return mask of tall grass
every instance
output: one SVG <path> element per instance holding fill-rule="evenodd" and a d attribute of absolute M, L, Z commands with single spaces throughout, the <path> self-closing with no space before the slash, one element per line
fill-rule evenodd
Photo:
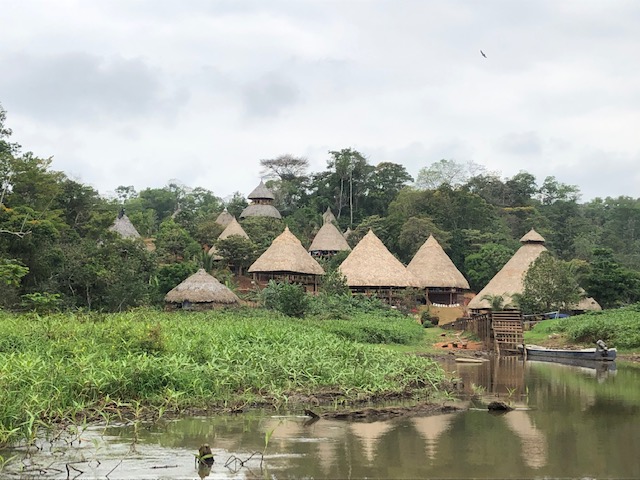
<path fill-rule="evenodd" d="M 210 407 L 225 407 L 266 402 L 280 406 L 296 395 L 310 395 L 325 392 L 337 392 L 347 400 L 372 398 L 379 395 L 407 393 L 419 389 L 427 394 L 439 388 L 444 376 L 438 365 L 427 359 L 394 353 L 382 347 L 357 342 L 341 328 L 320 321 L 288 319 L 263 310 L 247 310 L 170 314 L 149 310 L 109 315 L 86 314 L 41 316 L 35 315 L 16 316 L 0 312 L 0 445 L 34 437 L 39 426 L 138 404 L 160 411 Z M 372 328 L 388 329 L 382 337 L 394 337 L 392 328 L 374 317 L 357 319 Z M 369 334 L 360 340 L 373 341 L 376 335 Z"/>
<path fill-rule="evenodd" d="M 624 349 L 640 349 L 640 304 L 635 304 L 627 307 L 599 312 L 594 312 L 562 319 L 544 321 L 535 326 L 533 332 L 546 334 L 553 333 L 562 333 L 572 342 L 592 344 L 599 339 L 607 342 L 609 346 Z"/>

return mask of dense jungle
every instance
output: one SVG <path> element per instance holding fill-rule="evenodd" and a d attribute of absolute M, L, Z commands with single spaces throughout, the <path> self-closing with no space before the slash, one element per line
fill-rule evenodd
<path fill-rule="evenodd" d="M 256 159 L 256 178 L 261 174 L 276 197 L 274 204 L 283 220 L 254 217 L 240 220 L 251 240 L 234 237 L 215 242 L 223 228 L 214 221 L 224 208 L 237 217 L 248 203 L 241 191 L 224 200 L 204 186 L 187 186 L 174 179 L 162 188 L 145 188 L 139 191 L 129 184 L 123 171 L 123 184 L 108 196 L 52 168 L 52 158 L 39 158 L 12 141 L 6 111 L 0 107 L 0 309 L 50 311 L 73 309 L 112 312 L 142 306 L 160 305 L 164 294 L 202 266 L 215 271 L 216 276 L 233 288 L 236 275 L 250 265 L 286 226 L 308 247 L 322 223 L 322 213 L 331 208 L 342 231 L 350 230 L 349 243 L 353 246 L 371 228 L 393 254 L 406 264 L 429 235 L 433 234 L 476 292 L 480 290 L 519 247 L 519 238 L 533 227 L 546 239 L 546 248 L 570 270 L 584 290 L 605 308 L 635 303 L 640 297 L 640 199 L 623 196 L 581 200 L 580 186 L 563 183 L 551 175 L 541 180 L 524 170 L 508 179 L 477 164 L 441 159 L 423 167 L 414 180 L 402 165 L 366 157 L 366 153 L 347 148 L 329 151 L 324 171 L 311 172 L 306 159 L 287 154 L 271 159 Z M 130 242 L 107 230 L 123 207 L 145 242 Z M 214 244 L 224 259 L 213 266 L 205 251 Z"/>

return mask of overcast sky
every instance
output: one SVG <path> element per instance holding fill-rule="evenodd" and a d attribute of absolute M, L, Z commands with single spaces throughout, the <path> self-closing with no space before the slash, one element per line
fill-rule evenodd
<path fill-rule="evenodd" d="M 252 0 L 108 0 L 0 0 L 0 103 L 7 112 L 7 126 L 14 130 L 12 140 L 41 157 L 53 156 L 53 167 L 107 195 L 120 185 L 133 185 L 138 189 L 165 186 L 172 178 L 192 187 L 201 186 L 224 198 L 237 190 L 246 195 L 260 182 L 259 160 L 287 153 L 308 158 L 313 172 L 324 170 L 329 150 L 353 147 L 365 155 L 371 164 L 387 161 L 402 163 L 415 178 L 419 169 L 443 158 L 461 162 L 474 161 L 509 178 L 523 169 L 536 175 L 539 185 L 547 175 L 581 188 L 583 202 L 597 196 L 640 195 L 640 1 L 634 0 L 482 0 L 380 0 L 360 1 Z"/>

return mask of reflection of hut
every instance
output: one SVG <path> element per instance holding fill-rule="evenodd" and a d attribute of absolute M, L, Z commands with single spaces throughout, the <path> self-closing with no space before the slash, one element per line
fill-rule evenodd
<path fill-rule="evenodd" d="M 272 205 L 275 197 L 271 191 L 262 182 L 247 197 L 253 202 L 241 212 L 240 218 L 252 217 L 270 217 L 280 219 L 281 217 L 280 212 Z"/>
<path fill-rule="evenodd" d="M 109 227 L 109 230 L 118 233 L 121 237 L 129 239 L 134 239 L 141 238 L 139 233 L 134 226 L 126 214 L 124 208 L 119 212 L 117 217 L 111 227 Z"/>
<path fill-rule="evenodd" d="M 347 284 L 353 293 L 363 293 L 367 295 L 375 295 L 391 303 L 395 302 L 398 293 L 409 287 L 417 287 L 417 280 L 413 276 L 398 259 L 394 257 L 375 234 L 369 230 L 338 268 L 346 278 Z"/>
<path fill-rule="evenodd" d="M 524 411 L 514 410 L 503 417 L 511 430 L 519 436 L 522 443 L 522 456 L 525 463 L 531 468 L 543 468 L 547 463 L 547 442 L 544 433 L 536 427 L 528 412 Z"/>
<path fill-rule="evenodd" d="M 457 414 L 453 413 L 454 414 L 446 414 L 416 417 L 412 418 L 411 422 L 416 430 L 424 440 L 426 444 L 426 453 L 429 458 L 433 459 L 437 450 L 437 443 L 440 436 L 443 433 L 449 428 L 450 424 Z"/>
<path fill-rule="evenodd" d="M 346 240 L 337 228 L 333 222 L 327 222 L 319 230 L 309 248 L 309 251 L 312 256 L 321 257 L 329 257 L 343 250 L 351 250 Z"/>
<path fill-rule="evenodd" d="M 216 278 L 209 274 L 204 269 L 200 269 L 166 294 L 165 299 L 167 310 L 175 310 L 179 309 L 188 310 L 205 310 L 223 306 L 237 305 L 240 299 L 227 287 L 219 282 Z"/>
<path fill-rule="evenodd" d="M 225 227 L 235 219 L 235 217 L 228 212 L 226 206 L 223 211 L 218 216 L 215 221 L 217 223 L 220 225 Z"/>
<path fill-rule="evenodd" d="M 511 304 L 513 294 L 521 294 L 525 288 L 523 282 L 527 271 L 531 265 L 538 257 L 542 252 L 547 250 L 544 245 L 545 239 L 533 229 L 520 239 L 522 246 L 504 266 L 474 298 L 469 303 L 468 307 L 473 310 L 489 309 L 490 305 L 488 300 L 482 300 L 486 296 L 503 296 L 505 305 Z"/>
<path fill-rule="evenodd" d="M 249 267 L 248 272 L 253 274 L 254 280 L 263 284 L 271 280 L 302 284 L 308 289 L 316 292 L 318 284 L 318 277 L 325 273 L 320 265 L 305 249 L 297 238 L 286 227 L 283 233 L 276 237 L 268 249 Z"/>
<path fill-rule="evenodd" d="M 463 293 L 470 288 L 467 281 L 460 271 L 459 271 L 434 237 L 430 235 L 407 266 L 407 270 L 412 273 L 417 280 L 419 288 L 425 288 L 427 303 L 452 305 L 461 303 Z"/>
<path fill-rule="evenodd" d="M 378 421 L 374 422 L 356 422 L 350 423 L 350 429 L 356 437 L 357 436 L 362 443 L 364 452 L 369 462 L 373 462 L 374 458 L 374 454 L 377 450 L 376 445 L 383 436 L 393 428 L 393 424 L 389 421 Z"/>

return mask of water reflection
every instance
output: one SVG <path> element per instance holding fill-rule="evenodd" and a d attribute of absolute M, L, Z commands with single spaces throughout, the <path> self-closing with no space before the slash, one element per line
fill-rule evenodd
<path fill-rule="evenodd" d="M 417 416 L 370 422 L 350 422 L 322 419 L 310 425 L 302 415 L 273 416 L 266 412 L 253 412 L 236 416 L 219 416 L 207 418 L 187 418 L 139 428 L 137 436 L 131 426 L 116 426 L 86 431 L 75 459 L 99 459 L 102 464 L 93 463 L 83 478 L 103 478 L 110 468 L 117 467 L 115 477 L 157 478 L 194 477 L 198 474 L 212 478 L 250 478 L 266 476 L 273 478 L 517 478 L 571 477 L 640 478 L 640 464 L 636 458 L 640 443 L 640 369 L 626 366 L 616 370 L 524 361 L 513 357 L 497 359 L 481 364 L 444 364 L 446 369 L 463 381 L 463 395 L 470 396 L 483 390 L 482 401 L 486 403 L 497 398 L 516 407 L 515 411 L 496 417 L 480 409 L 435 416 Z M 198 471 L 194 463 L 194 454 L 203 443 L 211 444 L 216 461 L 210 472 Z M 73 451 L 64 452 L 64 461 L 43 449 L 30 458 L 65 472 L 64 463 L 73 460 Z M 232 455 L 245 460 L 256 452 L 264 452 L 264 466 L 258 456 L 232 470 L 224 465 Z M 53 473 L 48 478 L 65 478 L 66 474 Z M 152 469 L 161 465 L 172 466 L 166 471 Z M 133 454 L 127 446 L 137 444 Z"/>

